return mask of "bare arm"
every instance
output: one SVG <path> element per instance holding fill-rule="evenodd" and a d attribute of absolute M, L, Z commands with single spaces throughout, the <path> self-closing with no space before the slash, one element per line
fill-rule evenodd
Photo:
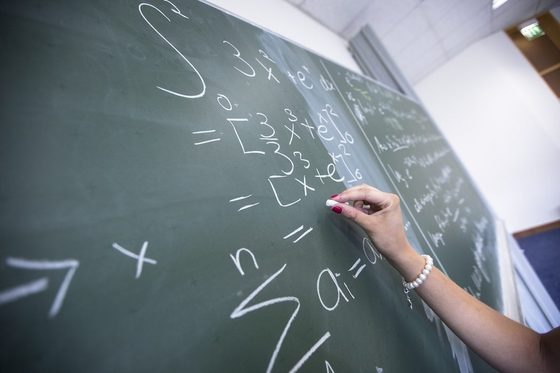
<path fill-rule="evenodd" d="M 435 268 L 424 283 L 416 289 L 417 293 L 463 341 L 467 345 L 497 370 L 507 372 L 540 372 L 553 371 L 553 369 L 547 369 L 545 357 L 541 350 L 542 336 L 530 329 L 504 316 L 473 297 L 447 277 L 439 269 Z M 424 265 L 424 259 L 411 249 L 410 263 L 419 259 L 415 265 L 395 264 L 402 274 L 411 273 L 407 280 L 413 280 L 418 274 Z"/>
<path fill-rule="evenodd" d="M 435 267 L 424 283 L 415 290 L 423 299 L 455 333 L 466 344 L 496 369 L 507 372 L 547 372 L 560 371 L 560 327 L 542 335 L 502 315 L 470 295 Z M 392 194 L 384 193 L 365 184 L 346 190 L 333 199 L 339 202 L 353 201 L 354 205 L 337 204 L 332 210 L 355 221 L 366 231 L 378 249 L 408 282 L 416 278 L 424 266 L 424 260 L 409 244 L 403 229 L 402 218 L 398 197 Z"/>

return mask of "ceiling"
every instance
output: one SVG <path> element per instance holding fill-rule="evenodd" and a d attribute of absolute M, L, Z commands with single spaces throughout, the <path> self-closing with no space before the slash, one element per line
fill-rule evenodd
<path fill-rule="evenodd" d="M 560 0 L 510 0 L 496 10 L 492 10 L 491 0 L 395 0 L 391 1 L 377 0 L 286 0 L 347 40 L 351 39 L 364 25 L 370 25 L 407 78 L 414 84 L 441 65 L 474 42 L 498 31 L 520 23 L 544 11 L 560 6 Z"/>

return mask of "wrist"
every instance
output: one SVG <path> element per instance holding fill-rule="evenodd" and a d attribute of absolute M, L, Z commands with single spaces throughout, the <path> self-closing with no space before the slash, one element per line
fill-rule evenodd
<path fill-rule="evenodd" d="M 406 282 L 413 281 L 423 269 L 425 264 L 425 259 L 419 254 L 407 243 L 406 248 L 400 250 L 399 254 L 392 258 L 388 258 L 393 267 L 399 272 Z"/>

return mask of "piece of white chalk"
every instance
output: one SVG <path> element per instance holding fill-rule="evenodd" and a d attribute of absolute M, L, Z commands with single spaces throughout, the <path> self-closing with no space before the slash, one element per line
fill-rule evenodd
<path fill-rule="evenodd" d="M 328 207 L 332 207 L 336 205 L 337 204 L 338 204 L 342 202 L 338 202 L 334 200 L 328 199 L 326 202 L 326 206 Z M 344 204 L 348 205 L 348 202 L 346 202 L 344 203 L 341 204 Z"/>

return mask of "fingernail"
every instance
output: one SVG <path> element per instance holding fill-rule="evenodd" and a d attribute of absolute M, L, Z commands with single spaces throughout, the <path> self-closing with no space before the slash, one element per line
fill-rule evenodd
<path fill-rule="evenodd" d="M 330 199 L 336 198 L 338 195 L 339 194 L 335 194 L 331 196 Z"/>
<path fill-rule="evenodd" d="M 335 206 L 331 208 L 332 211 L 338 214 L 341 214 L 342 210 L 343 209 L 339 206 Z"/>

